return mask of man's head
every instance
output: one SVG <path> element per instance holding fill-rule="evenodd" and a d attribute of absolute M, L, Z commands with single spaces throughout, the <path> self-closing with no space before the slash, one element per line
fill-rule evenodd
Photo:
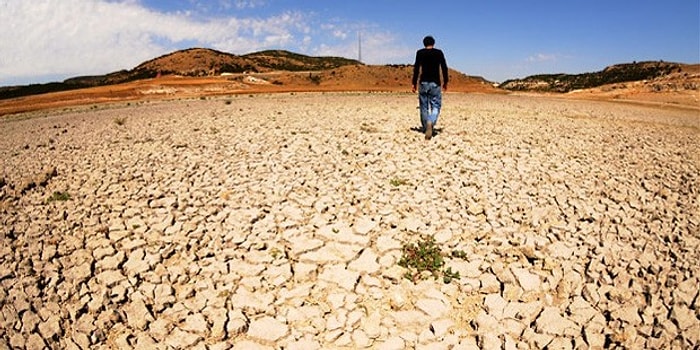
<path fill-rule="evenodd" d="M 423 43 L 425 47 L 434 46 L 435 44 L 435 39 L 431 36 L 427 36 L 423 38 Z"/>

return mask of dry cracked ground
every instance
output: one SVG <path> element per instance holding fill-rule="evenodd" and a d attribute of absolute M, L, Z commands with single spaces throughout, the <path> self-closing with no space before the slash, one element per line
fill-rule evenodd
<path fill-rule="evenodd" d="M 149 349 L 330 349 L 334 348 L 415 349 L 590 349 L 610 348 L 691 349 L 700 347 L 699 273 L 700 267 L 700 118 L 696 110 L 664 109 L 632 105 L 513 96 L 447 94 L 437 136 L 427 143 L 418 131 L 417 98 L 410 94 L 337 94 L 249 95 L 105 106 L 9 117 L 0 122 L 0 220 L 0 349 Z M 425 272 L 410 281 L 399 263 L 407 246 L 432 236 L 454 278 L 448 283 Z"/>

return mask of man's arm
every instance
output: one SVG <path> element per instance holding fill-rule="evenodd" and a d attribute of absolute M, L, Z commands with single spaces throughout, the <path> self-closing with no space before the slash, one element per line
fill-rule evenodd
<path fill-rule="evenodd" d="M 416 92 L 417 83 L 419 74 L 420 66 L 419 52 L 416 52 L 416 56 L 414 62 L 413 70 L 412 85 L 412 92 Z"/>
<path fill-rule="evenodd" d="M 446 59 L 444 58 L 444 54 L 443 54 L 441 62 L 441 69 L 443 76 L 443 90 L 447 90 L 448 83 L 449 77 L 447 64 L 446 63 Z"/>

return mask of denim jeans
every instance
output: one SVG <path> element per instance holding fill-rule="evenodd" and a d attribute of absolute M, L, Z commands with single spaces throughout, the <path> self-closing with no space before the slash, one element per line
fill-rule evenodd
<path fill-rule="evenodd" d="M 437 84 L 433 82 L 421 82 L 419 89 L 419 101 L 422 130 L 425 131 L 427 123 L 430 122 L 435 126 L 440 112 L 442 99 L 441 87 Z"/>

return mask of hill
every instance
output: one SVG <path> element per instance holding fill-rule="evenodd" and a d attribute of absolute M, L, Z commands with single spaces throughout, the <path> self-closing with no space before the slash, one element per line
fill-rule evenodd
<path fill-rule="evenodd" d="M 71 78 L 61 83 L 40 84 L 25 86 L 0 88 L 0 115 L 50 108 L 64 108 L 68 106 L 120 101 L 130 101 L 265 92 L 328 91 L 409 91 L 413 65 L 365 65 L 358 61 L 339 57 L 313 57 L 280 50 L 270 50 L 240 56 L 209 49 L 194 48 L 175 52 L 147 61 L 130 70 L 124 70 L 100 76 L 87 76 Z M 496 93 L 503 92 L 481 77 L 468 76 L 455 70 L 450 70 L 450 91 Z"/>
<path fill-rule="evenodd" d="M 578 74 L 545 74 L 529 76 L 523 79 L 519 79 L 507 80 L 498 86 L 506 90 L 515 91 L 548 92 L 558 92 L 563 93 L 575 90 L 588 89 L 610 84 L 648 80 L 657 78 L 668 75 L 675 72 L 681 72 L 683 65 L 678 63 L 668 63 L 661 61 L 656 62 L 637 62 L 610 66 L 601 71 L 597 72 Z"/>
<path fill-rule="evenodd" d="M 336 57 L 312 57 L 281 50 L 271 50 L 240 56 L 211 49 L 201 48 L 191 48 L 170 53 L 145 62 L 130 70 L 123 70 L 103 75 L 73 77 L 60 82 L 42 84 L 35 84 L 24 86 L 0 87 L 0 99 L 5 99 L 54 92 L 118 84 L 165 75 L 170 75 L 190 77 L 199 77 L 216 76 L 226 73 L 231 74 L 249 72 L 267 72 L 275 70 L 302 71 L 329 69 L 340 67 L 344 65 L 359 65 L 359 61 Z"/>

